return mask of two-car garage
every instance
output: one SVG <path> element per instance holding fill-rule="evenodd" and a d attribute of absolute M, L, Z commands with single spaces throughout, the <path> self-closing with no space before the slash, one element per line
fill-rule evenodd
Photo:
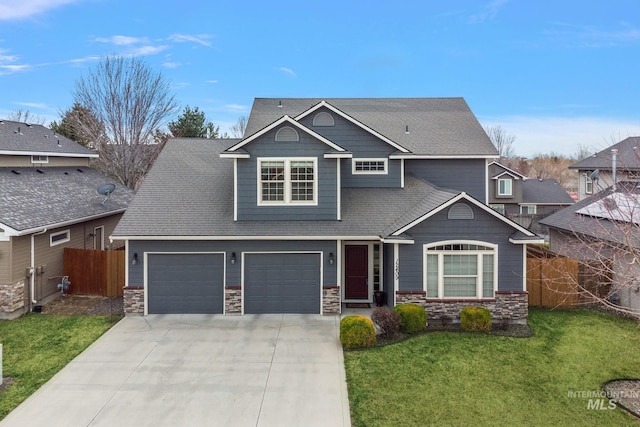
<path fill-rule="evenodd" d="M 322 283 L 321 278 L 321 256 L 319 252 L 306 253 L 278 252 L 254 253 L 243 253 L 239 260 L 241 270 L 240 277 L 245 314 L 271 313 L 320 313 Z M 225 253 L 152 253 L 147 255 L 147 274 L 146 285 L 149 314 L 172 313 L 203 313 L 212 314 L 224 312 L 225 285 Z"/>

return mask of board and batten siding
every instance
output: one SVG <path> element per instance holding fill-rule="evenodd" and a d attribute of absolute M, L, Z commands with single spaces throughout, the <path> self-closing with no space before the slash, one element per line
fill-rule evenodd
<path fill-rule="evenodd" d="M 237 181 L 238 191 L 237 212 L 238 220 L 282 221 L 293 220 L 337 220 L 337 159 L 326 159 L 322 156 L 329 150 L 329 146 L 299 130 L 300 141 L 294 142 L 275 142 L 275 135 L 278 128 L 267 133 L 257 140 L 249 144 L 246 149 L 252 156 L 248 159 L 237 159 Z M 258 205 L 258 158 L 317 158 L 317 205 Z"/>
<path fill-rule="evenodd" d="M 474 220 L 447 219 L 447 208 L 407 231 L 415 239 L 415 245 L 400 245 L 399 269 L 400 273 L 399 290 L 423 290 L 424 270 L 424 244 L 455 240 L 471 240 L 490 243 L 498 245 L 498 291 L 523 291 L 523 245 L 515 245 L 509 242 L 509 237 L 515 230 L 508 225 L 476 207 L 469 204 L 474 213 Z"/>
<path fill-rule="evenodd" d="M 243 252 L 323 252 L 323 285 L 328 286 L 335 286 L 337 282 L 337 261 L 332 266 L 328 261 L 328 256 L 332 251 L 337 258 L 337 241 L 211 241 L 140 241 L 130 240 L 129 245 L 129 259 L 134 253 L 138 254 L 138 264 L 134 266 L 129 262 L 128 270 L 129 274 L 128 286 L 144 286 L 144 259 L 143 254 L 147 252 L 158 253 L 173 253 L 226 252 L 226 286 L 240 286 L 242 269 L 241 256 Z M 236 264 L 230 264 L 230 257 L 234 251 L 236 255 Z"/>
<path fill-rule="evenodd" d="M 484 203 L 486 198 L 487 173 L 485 159 L 416 159 L 416 160 L 405 160 L 405 174 L 414 176 L 441 188 L 463 191 L 480 201 Z"/>

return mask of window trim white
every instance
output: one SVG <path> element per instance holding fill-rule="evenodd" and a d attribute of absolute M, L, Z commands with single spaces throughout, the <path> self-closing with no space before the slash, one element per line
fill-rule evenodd
<path fill-rule="evenodd" d="M 49 162 L 49 156 L 47 155 L 31 155 L 31 163 L 34 164 L 48 164 Z M 37 160 L 35 159 L 37 157 L 42 159 Z"/>
<path fill-rule="evenodd" d="M 513 194 L 513 179 L 511 178 L 499 178 L 497 181 L 498 184 L 497 193 L 498 196 L 512 196 Z M 501 192 L 501 182 L 508 182 L 509 184 L 509 192 Z"/>
<path fill-rule="evenodd" d="M 353 158 L 351 162 L 352 166 L 352 175 L 388 175 L 388 158 Z M 367 171 L 357 170 L 357 162 L 382 162 L 385 170 L 379 171 L 376 170 L 372 171 L 371 170 Z"/>
<path fill-rule="evenodd" d="M 70 241 L 70 229 L 65 229 L 67 230 L 59 231 L 61 232 L 50 233 L 49 238 L 50 236 L 50 247 L 56 246 Z M 53 241 L 54 237 L 56 237 L 67 234 L 66 235 L 66 237 L 60 240 L 54 241 L 56 242 Z"/>
<path fill-rule="evenodd" d="M 585 194 L 593 194 L 593 181 L 590 176 L 590 174 L 585 173 Z"/>
<path fill-rule="evenodd" d="M 536 215 L 537 213 L 537 205 L 533 204 L 521 204 L 520 207 L 520 214 L 523 215 Z M 533 213 L 529 212 L 530 208 L 533 208 Z M 526 213 L 525 211 L 526 208 Z"/>
<path fill-rule="evenodd" d="M 318 206 L 318 159 L 315 157 L 259 157 L 257 160 L 257 169 L 256 173 L 257 185 L 256 189 L 257 193 L 257 202 L 258 206 Z M 291 162 L 296 162 L 298 161 L 309 161 L 313 162 L 314 173 L 313 184 L 313 200 L 309 201 L 295 201 L 291 200 L 291 178 L 290 174 L 291 168 Z M 261 162 L 284 162 L 284 201 L 266 201 L 262 200 L 261 171 Z"/>
<path fill-rule="evenodd" d="M 426 295 L 428 295 L 427 282 L 428 275 L 427 266 L 427 257 L 429 254 L 434 255 L 438 255 L 438 294 L 434 297 L 427 296 L 428 299 L 451 300 L 490 300 L 495 299 L 495 294 L 498 290 L 498 245 L 483 241 L 463 240 L 451 240 L 429 243 L 423 245 L 423 289 Z M 454 296 L 444 297 L 443 254 L 453 254 L 476 255 L 478 266 L 476 277 L 476 296 Z M 483 256 L 485 254 L 493 255 L 493 295 L 490 297 L 483 297 Z M 466 244 L 482 246 L 492 248 L 492 251 L 470 250 L 448 250 L 429 251 L 429 248 L 444 245 L 458 245 L 461 244 Z"/>

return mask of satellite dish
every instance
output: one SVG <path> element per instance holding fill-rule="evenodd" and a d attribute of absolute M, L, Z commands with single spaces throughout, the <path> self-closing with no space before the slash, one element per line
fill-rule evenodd
<path fill-rule="evenodd" d="M 590 178 L 593 181 L 597 181 L 599 178 L 599 169 L 596 169 L 591 173 Z"/>
<path fill-rule="evenodd" d="M 98 187 L 97 192 L 102 195 L 106 196 L 106 198 L 100 203 L 103 205 L 105 204 L 110 197 L 110 196 L 116 188 L 115 184 L 109 183 Z"/>

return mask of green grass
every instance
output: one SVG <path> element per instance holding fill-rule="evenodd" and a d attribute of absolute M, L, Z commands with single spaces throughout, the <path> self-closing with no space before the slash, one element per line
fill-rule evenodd
<path fill-rule="evenodd" d="M 122 317 L 106 316 L 54 316 L 31 314 L 9 321 L 0 321 L 0 341 L 3 345 L 3 376 L 15 378 L 15 382 L 0 394 L 0 419 L 4 418 L 8 413 L 28 397 L 75 357 L 118 321 Z"/>
<path fill-rule="evenodd" d="M 471 333 L 441 332 L 426 333 L 399 343 L 367 350 L 345 353 L 345 363 L 353 426 L 403 426 L 448 425 L 505 426 L 594 425 L 607 426 L 638 425 L 638 420 L 620 409 L 610 410 L 588 409 L 589 398 L 570 396 L 570 392 L 598 392 L 605 380 L 640 377 L 640 329 L 634 321 L 583 310 L 565 311 L 530 310 L 529 323 L 535 334 L 529 338 L 517 338 Z"/>

